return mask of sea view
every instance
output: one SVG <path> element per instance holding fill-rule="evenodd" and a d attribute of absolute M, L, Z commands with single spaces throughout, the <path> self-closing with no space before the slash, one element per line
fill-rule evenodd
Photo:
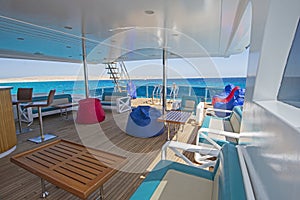
<path fill-rule="evenodd" d="M 180 79 L 168 79 L 167 84 L 170 87 L 174 83 L 179 86 L 179 96 L 186 95 L 195 95 L 201 97 L 205 97 L 205 88 L 208 88 L 208 96 L 214 95 L 212 91 L 220 92 L 227 84 L 232 84 L 239 87 L 244 88 L 246 83 L 246 78 L 243 77 L 239 78 L 233 77 L 235 78 L 208 78 L 204 79 L 202 78 Z M 13 86 L 12 93 L 13 95 L 17 93 L 17 89 L 20 87 L 33 87 L 34 94 L 41 93 L 48 93 L 50 89 L 56 89 L 56 94 L 62 93 L 66 93 L 74 95 L 84 95 L 84 81 L 46 81 L 24 82 L 18 82 L 0 83 L 1 86 Z M 161 79 L 150 79 L 144 80 L 131 80 L 136 85 L 138 97 L 150 97 L 155 86 L 163 84 Z M 89 88 L 91 91 L 97 89 L 103 89 L 103 91 L 111 91 L 115 84 L 110 80 L 89 80 Z M 90 95 L 93 96 L 93 94 Z"/>

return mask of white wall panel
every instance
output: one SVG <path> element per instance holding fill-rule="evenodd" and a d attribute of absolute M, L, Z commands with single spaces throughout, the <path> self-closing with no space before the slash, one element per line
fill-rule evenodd
<path fill-rule="evenodd" d="M 246 102 L 244 108 L 242 127 L 242 136 L 241 143 L 248 143 L 246 149 L 248 157 L 246 159 L 254 189 L 256 199 L 299 199 L 300 193 L 300 134 L 297 125 L 300 120 L 299 109 L 292 107 L 293 112 L 285 111 L 285 106 L 276 101 L 277 95 L 286 61 L 296 28 L 300 14 L 300 0 L 286 0 L 288 1 L 274 0 L 265 1 L 257 0 L 252 0 L 253 14 L 253 23 L 251 39 L 251 45 L 249 57 L 249 66 L 248 73 Z M 273 109 L 277 106 L 278 109 Z"/>

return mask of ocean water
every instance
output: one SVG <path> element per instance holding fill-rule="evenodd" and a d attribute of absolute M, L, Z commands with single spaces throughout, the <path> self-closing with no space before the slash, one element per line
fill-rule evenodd
<path fill-rule="evenodd" d="M 246 78 L 205 78 L 207 79 L 199 78 L 195 78 L 191 79 L 167 79 L 167 85 L 170 86 L 174 83 L 179 86 L 179 96 L 184 95 L 194 95 L 202 97 L 205 96 L 205 88 L 217 88 L 222 89 L 228 84 L 232 84 L 239 87 L 244 88 L 246 83 Z M 1 86 L 13 86 L 12 94 L 16 94 L 19 87 L 32 87 L 34 93 L 48 93 L 50 89 L 56 89 L 57 94 L 61 93 L 80 94 L 85 94 L 84 89 L 84 81 L 42 81 L 40 82 L 22 82 L 0 83 Z M 150 79 L 148 80 L 131 80 L 136 85 L 137 89 L 137 97 L 146 97 L 152 94 L 155 85 L 162 85 L 162 79 Z M 110 90 L 114 85 L 111 80 L 90 80 L 89 83 L 89 89 L 94 90 L 98 88 L 107 88 L 104 90 Z M 213 95 L 211 90 L 209 90 L 209 96 Z"/>

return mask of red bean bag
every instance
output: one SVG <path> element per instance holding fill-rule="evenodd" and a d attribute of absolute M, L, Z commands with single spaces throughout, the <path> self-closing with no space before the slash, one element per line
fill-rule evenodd
<path fill-rule="evenodd" d="M 79 101 L 79 106 L 77 114 L 76 123 L 83 124 L 92 124 L 101 122 L 105 120 L 105 113 L 103 109 L 99 99 L 93 98 L 88 98 Z"/>

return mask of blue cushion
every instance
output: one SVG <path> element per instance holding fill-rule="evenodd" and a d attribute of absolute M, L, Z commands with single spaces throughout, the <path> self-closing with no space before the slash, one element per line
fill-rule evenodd
<path fill-rule="evenodd" d="M 107 91 L 109 92 L 104 92 L 102 95 L 102 101 L 107 101 L 106 98 L 107 97 L 113 98 L 120 97 L 125 97 L 127 96 L 127 92 L 119 92 Z M 109 101 L 111 101 L 110 99 Z"/>
<path fill-rule="evenodd" d="M 155 108 L 151 107 L 150 107 L 149 111 L 150 123 L 144 126 L 141 126 L 134 122 L 131 116 L 129 114 L 128 118 L 126 128 L 125 130 L 127 134 L 132 135 L 130 136 L 145 138 L 154 137 L 160 135 L 164 132 L 164 124 L 163 122 L 159 122 L 158 123 L 157 118 L 161 116 L 161 111 Z"/>
<path fill-rule="evenodd" d="M 131 119 L 138 125 L 143 127 L 148 125 L 151 121 L 150 115 L 149 114 L 150 106 L 139 106 L 136 108 L 134 108 L 130 114 Z"/>
<path fill-rule="evenodd" d="M 220 168 L 219 185 L 219 200 L 242 200 L 246 199 L 246 195 L 244 186 L 243 181 L 242 174 L 239 161 L 237 150 L 235 146 L 231 144 L 225 144 L 222 148 L 219 157 L 220 161 L 220 165 L 219 170 Z"/>
<path fill-rule="evenodd" d="M 167 172 L 167 171 L 172 169 L 181 172 L 200 177 L 213 181 L 216 172 L 212 172 L 198 168 L 170 161 L 165 160 L 161 160 L 155 167 L 148 175 L 146 178 L 131 197 L 130 200 L 146 200 L 151 199 L 151 197 L 162 180 Z"/>

